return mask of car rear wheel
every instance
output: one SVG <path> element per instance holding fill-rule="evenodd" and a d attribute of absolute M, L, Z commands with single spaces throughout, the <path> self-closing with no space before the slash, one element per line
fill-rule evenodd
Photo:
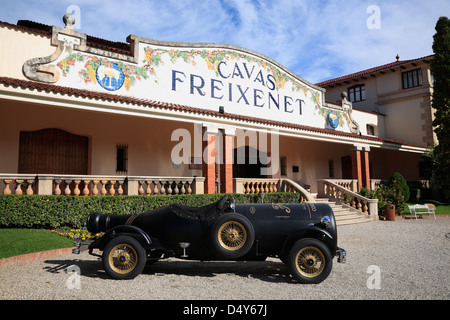
<path fill-rule="evenodd" d="M 108 275 L 115 279 L 130 279 L 134 278 L 141 273 L 146 263 L 146 251 L 136 239 L 128 236 L 118 236 L 109 241 L 103 252 L 102 259 L 103 266 Z"/>
<path fill-rule="evenodd" d="M 308 284 L 316 284 L 321 282 L 327 278 L 332 268 L 332 257 L 330 251 L 327 246 L 320 241 L 315 239 L 303 239 L 296 242 L 292 247 L 288 255 L 287 264 L 293 277 L 301 283 Z"/>
<path fill-rule="evenodd" d="M 211 245 L 213 250 L 220 258 L 231 259 L 236 259 L 248 253 L 252 246 L 255 238 L 253 225 L 251 223 L 247 218 L 239 214 L 230 213 L 220 216 L 214 223 L 211 230 Z"/>

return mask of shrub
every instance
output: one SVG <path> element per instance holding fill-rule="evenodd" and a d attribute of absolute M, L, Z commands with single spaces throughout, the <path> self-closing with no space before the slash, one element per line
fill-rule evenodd
<path fill-rule="evenodd" d="M 410 196 L 409 188 L 403 176 L 399 172 L 394 172 L 389 178 L 387 185 L 381 185 L 375 192 L 375 197 L 379 200 L 378 203 L 379 214 L 383 216 L 385 206 L 390 204 L 395 205 L 395 210 L 397 215 L 401 215 L 406 205 L 406 203 Z"/>
<path fill-rule="evenodd" d="M 395 189 L 400 189 L 404 198 L 405 202 L 409 200 L 410 197 L 410 193 L 408 185 L 404 177 L 398 172 L 394 172 L 389 178 L 388 186 Z"/>
<path fill-rule="evenodd" d="M 169 195 L 133 196 L 90 196 L 84 197 L 48 195 L 0 195 L 0 227 L 20 227 L 53 229 L 66 227 L 77 229 L 84 228 L 88 215 L 93 212 L 112 213 L 121 215 L 145 212 L 175 203 L 182 204 L 193 207 L 198 207 L 212 203 L 219 200 L 224 194 L 206 194 L 204 195 Z M 301 201 L 301 193 L 271 193 L 265 195 L 264 202 L 293 203 Z M 229 194 L 234 198 L 236 203 L 257 203 L 262 201 L 258 194 Z"/>
<path fill-rule="evenodd" d="M 362 196 L 369 199 L 376 199 L 376 191 L 370 190 L 366 188 L 362 187 L 359 193 Z"/>

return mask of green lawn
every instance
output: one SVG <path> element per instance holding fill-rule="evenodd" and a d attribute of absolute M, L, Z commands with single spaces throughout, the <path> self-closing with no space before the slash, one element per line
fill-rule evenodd
<path fill-rule="evenodd" d="M 65 248 L 73 246 L 73 240 L 59 235 L 50 231 L 38 229 L 0 229 L 0 259 L 17 255 L 61 248 Z"/>

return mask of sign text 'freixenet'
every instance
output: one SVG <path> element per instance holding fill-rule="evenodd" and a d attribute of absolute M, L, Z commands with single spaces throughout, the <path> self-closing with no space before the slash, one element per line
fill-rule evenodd
<path fill-rule="evenodd" d="M 302 115 L 302 108 L 305 102 L 303 99 L 298 98 L 286 95 L 280 95 L 276 89 L 276 78 L 271 74 L 264 73 L 262 69 L 257 69 L 255 65 L 249 66 L 244 62 L 229 63 L 226 61 L 221 61 L 217 66 L 217 78 L 207 78 L 201 75 L 172 69 L 171 87 L 172 91 L 187 93 L 193 95 L 215 99 L 259 108 L 276 109 L 291 114 Z M 249 85 L 237 82 L 240 80 L 247 80 L 247 83 L 253 83 L 253 87 Z"/>

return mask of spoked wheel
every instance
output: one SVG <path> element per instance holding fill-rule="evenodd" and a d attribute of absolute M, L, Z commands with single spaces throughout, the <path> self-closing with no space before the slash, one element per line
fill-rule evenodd
<path fill-rule="evenodd" d="M 315 239 L 304 239 L 296 242 L 291 249 L 288 258 L 287 263 L 293 277 L 301 283 L 319 283 L 326 279 L 331 271 L 332 265 L 332 257 L 330 251 L 327 246 L 320 241 Z"/>
<path fill-rule="evenodd" d="M 213 225 L 211 231 L 211 245 L 213 250 L 220 258 L 235 259 L 245 255 L 252 247 L 254 240 L 254 228 L 250 221 L 245 217 L 239 214 L 232 213 L 226 214 L 218 218 Z"/>
<path fill-rule="evenodd" d="M 141 273 L 146 263 L 146 253 L 145 251 L 138 241 L 131 237 L 125 236 L 118 236 L 120 237 L 113 238 L 105 247 L 102 258 L 103 266 L 106 272 L 112 277 L 116 279 L 132 279 Z"/>
<path fill-rule="evenodd" d="M 231 251 L 239 250 L 246 242 L 248 237 L 247 232 L 244 226 L 240 223 L 236 221 L 228 221 L 222 225 L 219 229 L 218 234 L 218 240 L 221 246 L 225 249 Z"/>

